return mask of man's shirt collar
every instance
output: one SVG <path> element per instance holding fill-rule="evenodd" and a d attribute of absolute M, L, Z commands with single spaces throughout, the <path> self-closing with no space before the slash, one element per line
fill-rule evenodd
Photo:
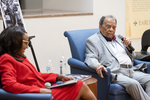
<path fill-rule="evenodd" d="M 113 38 L 114 39 L 111 39 L 107 37 L 106 37 L 100 32 L 102 35 L 106 40 L 106 41 L 111 42 L 111 41 L 116 39 L 115 35 Z"/>

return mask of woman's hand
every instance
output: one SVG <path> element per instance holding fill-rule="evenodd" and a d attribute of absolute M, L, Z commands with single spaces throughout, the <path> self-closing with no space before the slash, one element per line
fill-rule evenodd
<path fill-rule="evenodd" d="M 52 91 L 50 89 L 40 88 L 40 93 L 45 93 L 49 94 L 50 93 L 51 95 Z"/>
<path fill-rule="evenodd" d="M 58 80 L 60 80 L 66 82 L 64 81 L 74 80 L 74 78 L 72 77 L 65 76 L 61 74 L 59 74 Z"/>

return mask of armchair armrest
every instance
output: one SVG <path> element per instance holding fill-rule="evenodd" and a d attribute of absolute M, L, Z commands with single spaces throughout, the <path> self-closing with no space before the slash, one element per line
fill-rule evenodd
<path fill-rule="evenodd" d="M 147 73 L 150 73 L 150 62 L 146 61 L 135 60 L 134 58 L 134 65 L 141 64 L 141 63 L 145 63 L 147 65 L 147 69 L 145 69 L 146 74 Z"/>
<path fill-rule="evenodd" d="M 73 58 L 69 58 L 68 60 L 68 64 L 72 67 L 78 68 L 79 69 L 84 70 L 95 73 L 97 72 L 93 69 L 92 69 L 89 67 L 83 62 L 79 60 Z"/>
<path fill-rule="evenodd" d="M 69 66 L 70 64 L 71 70 L 71 74 L 80 74 L 89 75 L 93 75 L 91 76 L 95 78 L 99 81 L 97 82 L 98 98 L 100 98 L 102 100 L 106 100 L 107 97 L 108 99 L 108 93 L 109 87 L 111 83 L 111 72 L 109 68 L 105 68 L 107 69 L 108 73 L 102 72 L 104 77 L 105 78 L 101 78 L 97 73 L 96 70 L 93 69 L 89 67 L 82 61 L 78 60 L 74 58 L 69 58 L 68 61 Z M 99 95 L 100 94 L 102 95 Z"/>
<path fill-rule="evenodd" d="M 52 94 L 47 94 L 33 93 L 26 93 L 16 94 L 8 92 L 0 88 L 0 100 L 52 100 Z"/>
<path fill-rule="evenodd" d="M 69 58 L 68 60 L 68 64 L 72 67 L 82 70 L 88 71 L 89 72 L 96 73 L 97 74 L 96 70 L 93 69 L 89 67 L 83 62 L 79 60 L 73 58 Z M 106 68 L 108 72 L 108 73 L 103 72 L 103 75 L 106 76 L 110 77 L 110 73 L 111 73 L 109 68 Z"/>

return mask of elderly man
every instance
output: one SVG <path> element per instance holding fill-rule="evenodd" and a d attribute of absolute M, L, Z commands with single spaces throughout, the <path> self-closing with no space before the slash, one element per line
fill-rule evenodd
<path fill-rule="evenodd" d="M 146 64 L 142 64 L 135 66 L 133 66 L 133 59 L 135 55 L 135 52 L 130 49 L 129 46 L 130 44 L 131 46 L 131 41 L 127 38 L 120 39 L 118 35 L 115 34 L 117 23 L 117 21 L 115 17 L 110 15 L 101 17 L 99 23 L 99 28 L 100 32 L 96 33 L 90 37 L 86 40 L 86 56 L 85 63 L 90 67 L 96 70 L 98 75 L 103 78 L 103 76 L 102 71 L 103 71 L 107 72 L 106 67 L 109 68 L 110 68 L 112 77 L 112 83 L 116 83 L 122 85 L 129 94 L 136 100 L 150 100 L 150 75 L 143 72 L 143 71 L 146 67 Z M 145 90 L 145 92 L 141 86 L 141 83 Z"/>

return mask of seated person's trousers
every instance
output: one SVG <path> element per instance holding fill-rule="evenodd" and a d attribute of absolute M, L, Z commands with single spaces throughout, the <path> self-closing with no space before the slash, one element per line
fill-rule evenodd
<path fill-rule="evenodd" d="M 118 73 L 114 73 L 117 74 L 117 80 L 114 80 L 113 83 L 115 83 L 119 84 L 124 87 L 127 92 L 136 100 L 150 100 L 150 74 L 145 73 L 138 70 L 139 71 L 135 71 L 131 68 L 124 68 L 120 67 L 120 71 Z"/>

